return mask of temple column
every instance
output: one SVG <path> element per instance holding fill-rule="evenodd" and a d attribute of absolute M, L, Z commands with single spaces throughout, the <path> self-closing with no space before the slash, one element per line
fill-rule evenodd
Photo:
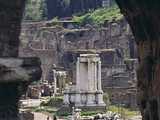
<path fill-rule="evenodd" d="M 92 77 L 91 79 L 92 71 L 91 67 L 92 68 L 91 62 L 88 58 L 88 91 L 89 91 L 93 90 L 91 88 L 91 83 Z"/>
<path fill-rule="evenodd" d="M 76 74 L 76 89 L 74 85 L 73 87 L 68 90 L 69 91 L 65 90 L 66 95 L 68 93 L 69 98 L 71 98 L 71 101 L 76 104 L 74 105 L 77 107 L 97 107 L 105 108 L 106 105 L 104 104 L 103 99 L 103 93 L 101 85 L 101 65 L 100 58 L 98 54 L 80 54 L 80 57 L 78 57 L 76 65 L 77 69 Z M 65 100 L 66 104 L 68 104 L 68 102 L 69 101 Z M 65 94 L 65 99 L 67 99 L 67 97 Z"/>
<path fill-rule="evenodd" d="M 95 91 L 96 90 L 94 84 L 95 86 L 95 63 L 96 62 L 92 61 L 91 66 L 91 82 L 90 80 L 91 84 L 90 83 L 91 87 L 90 85 L 92 91 Z"/>
<path fill-rule="evenodd" d="M 80 62 L 79 58 L 77 58 L 76 67 L 76 87 L 79 91 L 80 89 L 80 85 L 79 87 L 80 83 L 80 74 L 79 76 L 80 72 Z"/>
<path fill-rule="evenodd" d="M 101 81 L 101 61 L 98 61 L 98 90 L 101 91 L 102 90 Z"/>
<path fill-rule="evenodd" d="M 94 75 L 93 70 L 94 67 L 92 62 L 90 58 L 88 58 L 88 85 L 87 98 L 87 106 L 91 106 L 95 104 L 93 100 L 93 96 L 94 97 L 92 93 L 89 92 L 93 92 L 92 86 L 93 88 L 92 84 L 93 80 L 93 73 Z"/>
<path fill-rule="evenodd" d="M 77 58 L 76 67 L 76 87 L 77 91 L 78 91 L 75 96 L 75 105 L 80 105 L 81 103 L 81 97 L 79 92 L 81 92 L 80 91 L 80 83 L 81 85 L 80 81 L 81 83 L 80 78 L 80 60 L 81 59 Z"/>
<path fill-rule="evenodd" d="M 56 95 L 57 91 L 57 79 L 56 70 L 53 70 L 54 82 L 54 97 Z"/>
<path fill-rule="evenodd" d="M 98 81 L 97 74 L 97 60 L 94 65 L 94 87 L 96 91 L 98 90 L 97 87 L 97 79 Z"/>
<path fill-rule="evenodd" d="M 98 61 L 98 85 L 97 98 L 97 103 L 100 105 L 105 105 L 104 101 L 103 100 L 103 94 L 101 80 L 101 61 Z"/>

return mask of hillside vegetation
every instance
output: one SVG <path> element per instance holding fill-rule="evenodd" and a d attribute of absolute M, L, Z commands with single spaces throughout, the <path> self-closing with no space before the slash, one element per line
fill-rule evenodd
<path fill-rule="evenodd" d="M 80 25 L 90 24 L 94 24 L 99 25 L 104 24 L 104 23 L 106 20 L 111 21 L 114 19 L 119 20 L 123 18 L 123 16 L 120 12 L 120 10 L 116 5 L 110 8 L 100 8 L 94 11 L 91 11 L 81 16 L 75 16 L 73 17 L 73 21 L 77 22 Z"/>
<path fill-rule="evenodd" d="M 46 17 L 46 5 L 45 0 L 27 0 L 24 14 L 24 18 L 22 19 L 26 20 L 37 21 L 44 20 Z"/>

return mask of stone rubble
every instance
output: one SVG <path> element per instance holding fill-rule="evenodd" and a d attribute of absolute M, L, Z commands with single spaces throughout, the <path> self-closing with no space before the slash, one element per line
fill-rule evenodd
<path fill-rule="evenodd" d="M 103 114 L 98 113 L 97 115 L 93 116 L 86 116 L 88 117 L 81 116 L 80 120 L 123 120 L 121 117 L 121 115 L 114 112 L 108 111 L 107 113 Z M 70 115 L 67 120 L 71 120 L 72 117 Z"/>
<path fill-rule="evenodd" d="M 122 120 L 120 114 L 118 114 L 114 112 L 109 111 L 105 114 L 97 114 L 94 118 L 94 120 Z"/>

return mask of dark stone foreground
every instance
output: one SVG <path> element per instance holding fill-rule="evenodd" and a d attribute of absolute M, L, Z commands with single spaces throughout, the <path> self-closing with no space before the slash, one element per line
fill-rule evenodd
<path fill-rule="evenodd" d="M 18 115 L 18 103 L 21 96 L 26 91 L 27 87 L 32 81 L 40 79 L 41 75 L 41 70 L 40 66 L 41 64 L 39 59 L 37 58 L 18 58 L 19 40 L 19 36 L 21 28 L 21 21 L 25 4 L 25 0 L 0 0 L 0 52 L 0 120 L 19 120 Z"/>
<path fill-rule="evenodd" d="M 160 120 L 160 61 L 160 34 L 159 36 L 160 30 L 160 15 L 158 11 L 160 11 L 160 1 L 158 0 L 116 0 L 120 8 L 122 13 L 124 14 L 132 29 L 136 42 L 138 46 L 138 52 L 139 64 L 140 62 L 139 68 L 137 72 L 138 76 L 138 104 L 140 108 L 143 118 L 143 120 Z"/>

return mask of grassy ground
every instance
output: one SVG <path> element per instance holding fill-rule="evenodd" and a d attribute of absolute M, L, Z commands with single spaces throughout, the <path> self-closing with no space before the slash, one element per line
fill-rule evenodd
<path fill-rule="evenodd" d="M 50 115 L 65 116 L 71 115 L 72 114 L 67 111 L 60 114 L 57 112 L 60 107 L 62 106 L 63 102 L 63 98 L 61 97 L 58 97 L 54 98 L 48 98 L 48 101 L 44 103 L 45 102 L 41 103 L 42 104 L 38 107 L 27 108 L 34 112 L 40 112 L 50 114 Z M 110 105 L 107 110 L 107 111 L 104 111 L 103 113 L 107 112 L 108 111 L 110 111 L 118 113 L 122 115 L 122 117 L 128 118 L 134 116 L 139 115 L 139 111 L 134 111 L 128 108 L 120 107 L 114 105 Z M 82 111 L 81 114 L 83 116 L 92 116 L 98 114 L 96 113 L 101 113 L 103 112 L 101 111 Z"/>
<path fill-rule="evenodd" d="M 112 106 L 109 106 L 108 110 L 114 112 L 121 114 L 122 117 L 126 117 L 127 118 L 139 115 L 140 114 L 139 111 L 133 110 L 129 109 L 131 108 L 119 107 L 114 105 L 110 105 Z"/>

